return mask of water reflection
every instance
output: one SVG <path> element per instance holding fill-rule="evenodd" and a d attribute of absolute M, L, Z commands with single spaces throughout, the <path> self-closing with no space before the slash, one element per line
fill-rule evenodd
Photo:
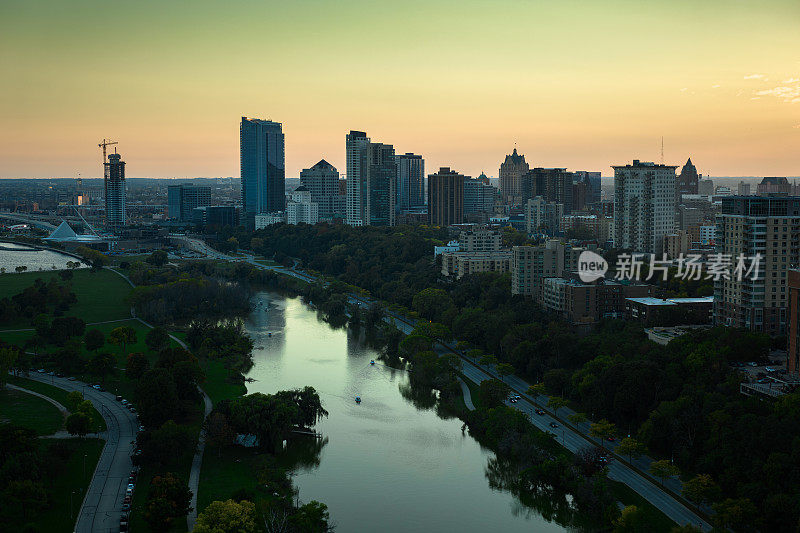
<path fill-rule="evenodd" d="M 247 376 L 257 380 L 248 384 L 248 391 L 268 393 L 310 385 L 315 387 L 330 415 L 315 427 L 325 439 L 308 438 L 297 440 L 280 460 L 295 471 L 294 481 L 304 502 L 314 499 L 325 502 L 341 531 L 378 530 L 388 532 L 443 530 L 471 532 L 496 531 L 564 531 L 548 518 L 560 515 L 549 508 L 560 503 L 543 505 L 548 520 L 529 508 L 528 502 L 515 497 L 510 472 L 493 464 L 494 455 L 461 429 L 461 420 L 440 418 L 435 393 L 412 385 L 405 370 L 391 367 L 400 361 L 383 361 L 368 342 L 368 334 L 362 329 L 337 329 L 319 320 L 316 312 L 298 300 L 264 292 L 256 297 L 256 309 L 244 327 L 255 339 L 254 366 Z M 361 396 L 362 403 L 355 403 L 355 396 Z"/>

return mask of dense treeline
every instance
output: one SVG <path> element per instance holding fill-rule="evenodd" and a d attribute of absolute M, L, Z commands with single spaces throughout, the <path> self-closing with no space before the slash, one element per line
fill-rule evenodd
<path fill-rule="evenodd" d="M 69 284 L 60 282 L 55 279 L 45 282 L 41 278 L 37 278 L 32 285 L 14 296 L 0 299 L 0 323 L 14 321 L 23 318 L 32 319 L 41 314 L 53 313 L 56 317 L 62 315 L 71 305 L 76 303 L 77 299 Z"/>

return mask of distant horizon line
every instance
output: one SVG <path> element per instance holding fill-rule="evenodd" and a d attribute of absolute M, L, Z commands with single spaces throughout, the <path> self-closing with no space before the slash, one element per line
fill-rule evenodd
<path fill-rule="evenodd" d="M 241 179 L 241 176 L 187 176 L 175 177 L 137 176 L 131 177 L 127 175 L 125 180 L 136 179 L 175 180 L 210 179 Z M 26 177 L 22 176 L 10 177 L 6 177 L 0 176 L 0 180 L 61 180 L 72 179 L 103 180 L 104 176 L 62 176 L 40 177 Z M 771 175 L 762 175 L 760 176 L 702 176 L 702 179 L 762 179 L 768 177 L 780 177 L 790 179 L 800 180 L 800 175 L 796 176 L 782 175 L 783 176 Z M 614 175 L 601 175 L 601 179 L 613 179 Z M 284 179 L 300 179 L 300 176 L 291 176 Z M 491 179 L 500 179 L 493 176 L 487 176 Z"/>

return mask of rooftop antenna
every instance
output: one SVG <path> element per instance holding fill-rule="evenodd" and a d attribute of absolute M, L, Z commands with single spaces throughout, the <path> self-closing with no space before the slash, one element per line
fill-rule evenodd
<path fill-rule="evenodd" d="M 661 140 L 661 163 L 663 166 L 664 162 L 664 138 L 662 135 Z"/>

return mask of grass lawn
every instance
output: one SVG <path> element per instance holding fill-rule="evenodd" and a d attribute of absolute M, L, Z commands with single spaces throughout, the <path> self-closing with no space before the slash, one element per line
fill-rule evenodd
<path fill-rule="evenodd" d="M 127 318 L 130 317 L 130 307 L 124 300 L 132 289 L 120 275 L 105 269 L 94 273 L 87 269 L 80 269 L 73 272 L 73 278 L 70 282 L 73 291 L 77 297 L 77 303 L 71 306 L 65 315 L 79 317 L 88 323 Z M 47 281 L 53 278 L 60 280 L 56 271 L 44 271 L 18 274 L 0 274 L 0 298 L 9 297 L 19 293 L 26 288 L 32 285 L 37 278 Z M 2 325 L 2 329 L 14 329 L 26 327 L 31 327 L 29 320 L 21 320 L 15 323 L 7 323 Z"/>
<path fill-rule="evenodd" d="M 462 379 L 467 385 L 470 391 L 471 395 L 472 402 L 475 408 L 478 409 L 482 407 L 480 399 L 479 386 L 469 379 L 462 375 Z"/>
<path fill-rule="evenodd" d="M 670 519 L 653 505 L 629 487 L 623 483 L 616 481 L 609 480 L 611 486 L 612 492 L 617 499 L 627 506 L 634 505 L 646 515 L 646 522 L 648 526 L 648 531 L 655 533 L 669 533 L 677 524 Z"/>
<path fill-rule="evenodd" d="M 9 376 L 8 382 L 15 385 L 43 394 L 57 401 L 66 407 L 68 407 L 67 397 L 68 391 L 49 384 L 15 376 Z M 106 424 L 104 420 L 97 410 L 93 408 L 92 415 L 94 423 L 93 429 L 100 431 L 106 431 Z"/>
<path fill-rule="evenodd" d="M 102 439 L 66 439 L 62 445 L 68 446 L 71 452 L 65 462 L 63 471 L 45 484 L 51 503 L 51 508 L 39 514 L 35 522 L 40 531 L 57 532 L 68 532 L 73 531 L 79 509 L 85 495 L 87 487 L 99 459 L 104 443 Z M 56 444 L 52 439 L 41 444 L 46 447 L 50 447 Z M 86 456 L 84 470 L 84 454 Z"/>
<path fill-rule="evenodd" d="M 61 429 L 65 420 L 60 411 L 50 403 L 43 399 L 21 391 L 3 388 L 0 392 L 0 422 L 10 422 L 34 430 L 40 435 L 49 435 Z"/>
<path fill-rule="evenodd" d="M 201 362 L 201 366 L 206 375 L 206 380 L 201 386 L 209 396 L 214 404 L 216 405 L 220 400 L 238 398 L 246 393 L 246 388 L 244 384 L 229 381 L 230 372 L 225 366 L 223 361 L 218 359 L 210 360 L 204 358 Z"/>
<path fill-rule="evenodd" d="M 219 500 L 223 501 L 229 499 L 237 490 L 244 489 L 250 491 L 255 491 L 258 485 L 256 473 L 260 461 L 254 449 L 234 446 L 223 449 L 220 456 L 218 447 L 206 446 L 203 460 L 203 464 L 199 482 L 198 499 L 198 509 L 201 513 L 211 502 Z"/>

